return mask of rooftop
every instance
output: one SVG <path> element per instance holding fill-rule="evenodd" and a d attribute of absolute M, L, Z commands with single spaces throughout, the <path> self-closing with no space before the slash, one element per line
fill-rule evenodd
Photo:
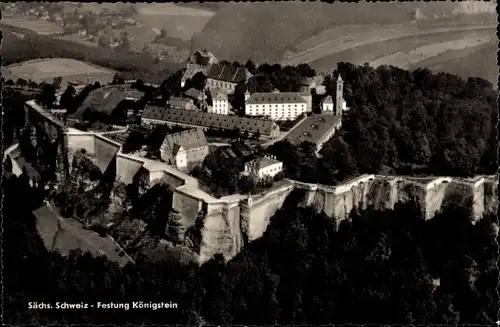
<path fill-rule="evenodd" d="M 211 91 L 213 101 L 214 100 L 228 100 L 228 93 L 223 90 L 219 89 L 215 89 Z"/>
<path fill-rule="evenodd" d="M 82 118 L 84 113 L 88 108 L 98 112 L 110 115 L 123 100 L 137 100 L 141 97 L 143 93 L 135 90 L 128 89 L 123 86 L 110 85 L 91 91 L 85 99 L 80 107 L 70 116 L 77 118 Z"/>
<path fill-rule="evenodd" d="M 258 104 L 279 103 L 302 103 L 306 104 L 308 102 L 297 92 L 286 92 L 278 93 L 271 92 L 267 93 L 253 93 L 246 102 L 246 104 Z"/>
<path fill-rule="evenodd" d="M 207 75 L 208 78 L 230 82 L 234 83 L 245 82 L 251 77 L 251 75 L 246 68 L 242 67 L 238 67 L 233 65 L 227 64 L 214 64 L 210 69 Z"/>
<path fill-rule="evenodd" d="M 152 106 L 146 106 L 142 118 L 149 119 L 161 120 L 174 123 L 187 124 L 210 128 L 232 130 L 238 129 L 242 132 L 247 131 L 250 133 L 254 133 L 258 132 L 262 135 L 270 135 L 278 127 L 273 121 L 234 116 L 221 115 L 197 111 L 189 111 L 185 110 Z"/>
<path fill-rule="evenodd" d="M 169 106 L 170 106 L 174 108 L 180 108 L 184 109 L 186 105 L 192 101 L 192 100 L 186 98 L 176 97 L 171 97 L 168 101 Z"/>
<path fill-rule="evenodd" d="M 292 144 L 299 145 L 304 142 L 311 142 L 317 144 L 322 140 L 324 136 L 330 132 L 339 122 L 341 119 L 341 117 L 334 115 L 330 115 L 314 114 L 307 118 L 289 132 L 285 138 L 287 140 Z"/>
<path fill-rule="evenodd" d="M 206 95 L 201 91 L 197 89 L 193 88 L 189 88 L 184 94 L 186 96 L 190 98 L 195 99 L 201 101 L 205 99 L 206 99 Z"/>
<path fill-rule="evenodd" d="M 169 149 L 175 152 L 179 150 L 175 147 L 181 147 L 185 149 L 190 149 L 204 147 L 208 145 L 205 135 L 202 129 L 198 128 L 191 129 L 172 134 L 167 134 L 161 147 L 161 149 Z"/>
<path fill-rule="evenodd" d="M 321 102 L 322 103 L 333 103 L 333 99 L 331 95 L 329 95 L 324 98 L 323 99 Z"/>
<path fill-rule="evenodd" d="M 258 158 L 246 163 L 246 165 L 252 166 L 257 169 L 260 170 L 273 165 L 281 163 L 281 162 L 277 160 L 272 158 L 265 157 L 263 158 Z"/>
<path fill-rule="evenodd" d="M 218 62 L 216 58 L 213 54 L 209 52 L 205 49 L 195 51 L 190 57 L 189 56 L 188 63 L 201 65 L 205 65 L 214 64 Z"/>

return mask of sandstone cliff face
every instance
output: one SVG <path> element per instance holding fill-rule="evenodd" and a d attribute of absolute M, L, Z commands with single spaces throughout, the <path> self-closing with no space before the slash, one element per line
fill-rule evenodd
<path fill-rule="evenodd" d="M 293 181 L 259 195 L 252 196 L 229 208 L 228 204 L 208 205 L 209 210 L 201 215 L 200 236 L 201 240 L 199 245 L 200 263 L 207 261 L 217 253 L 221 253 L 228 259 L 238 253 L 247 241 L 252 241 L 262 236 L 275 212 L 280 208 L 287 197 L 293 189 L 305 190 L 302 204 L 314 207 L 318 212 L 323 211 L 337 224 L 342 220 L 348 218 L 352 210 L 373 207 L 378 210 L 393 209 L 396 203 L 404 203 L 414 199 L 420 204 L 422 219 L 431 219 L 442 209 L 451 204 L 460 205 L 470 209 L 473 222 L 481 218 L 484 213 L 494 213 L 497 207 L 496 190 L 499 180 L 495 177 L 479 177 L 468 179 L 460 179 L 447 177 L 425 178 L 372 175 L 365 175 L 335 187 L 321 185 L 309 184 Z"/>

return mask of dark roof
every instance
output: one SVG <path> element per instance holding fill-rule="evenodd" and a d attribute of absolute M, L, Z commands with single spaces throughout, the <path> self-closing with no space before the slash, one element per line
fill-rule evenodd
<path fill-rule="evenodd" d="M 281 163 L 281 162 L 275 159 L 269 158 L 263 157 L 265 158 L 258 158 L 246 163 L 245 165 L 250 166 L 258 170 L 260 170 L 269 166 L 276 164 Z"/>
<path fill-rule="evenodd" d="M 257 104 L 280 103 L 302 103 L 306 104 L 307 102 L 299 93 L 295 92 L 287 92 L 277 93 L 269 92 L 267 93 L 253 93 L 246 102 L 246 104 Z"/>
<path fill-rule="evenodd" d="M 213 64 L 217 62 L 217 60 L 213 54 L 204 49 L 203 49 L 195 51 L 190 57 L 189 56 L 188 63 L 190 63 L 200 65 L 205 65 Z"/>
<path fill-rule="evenodd" d="M 173 107 L 174 108 L 179 108 L 184 109 L 188 103 L 190 103 L 192 100 L 186 98 L 176 97 L 171 97 L 168 101 L 169 106 Z"/>
<path fill-rule="evenodd" d="M 169 149 L 176 154 L 180 147 L 186 149 L 190 149 L 203 147 L 208 146 L 208 142 L 202 129 L 198 128 L 191 129 L 172 134 L 168 134 L 165 138 L 163 143 L 161 149 Z"/>
<path fill-rule="evenodd" d="M 207 78 L 210 78 L 223 81 L 235 83 L 246 82 L 251 75 L 246 68 L 242 67 L 238 67 L 233 65 L 227 64 L 213 64 L 207 74 Z"/>
<path fill-rule="evenodd" d="M 202 92 L 194 88 L 190 88 L 183 94 L 186 96 L 193 99 L 200 101 L 204 100 L 206 97 L 206 95 Z"/>
<path fill-rule="evenodd" d="M 232 130 L 238 129 L 242 132 L 247 131 L 250 133 L 254 133 L 258 132 L 263 135 L 270 135 L 278 127 L 273 121 L 235 116 L 230 116 L 214 114 L 205 112 L 184 110 L 151 106 L 146 106 L 142 117 L 148 119 L 162 120 L 174 123 L 195 125 L 197 126 L 209 128 Z"/>
<path fill-rule="evenodd" d="M 321 102 L 322 103 L 333 103 L 333 99 L 331 95 L 329 95 L 324 98 L 323 99 Z"/>
<path fill-rule="evenodd" d="M 321 141 L 326 134 L 338 123 L 341 118 L 340 116 L 330 115 L 314 114 L 307 118 L 301 123 L 293 129 L 287 135 L 285 139 L 293 144 L 298 145 L 306 141 L 316 144 Z"/>
<path fill-rule="evenodd" d="M 98 112 L 110 115 L 117 107 L 122 101 L 128 98 L 137 98 L 141 93 L 137 91 L 133 90 L 126 90 L 122 87 L 114 86 L 107 86 L 91 91 L 85 99 L 80 107 L 70 116 L 77 118 L 82 118 L 84 112 L 88 109 Z"/>

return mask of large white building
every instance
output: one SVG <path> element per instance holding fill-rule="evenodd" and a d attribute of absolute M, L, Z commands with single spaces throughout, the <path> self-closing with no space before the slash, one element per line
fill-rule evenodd
<path fill-rule="evenodd" d="M 295 120 L 298 116 L 311 110 L 308 100 L 298 92 L 288 92 L 278 93 L 272 92 L 274 93 L 255 93 L 251 95 L 247 93 L 245 97 L 246 98 L 245 105 L 245 115 L 250 116 L 265 116 L 270 118 L 273 120 Z"/>
<path fill-rule="evenodd" d="M 228 115 L 229 113 L 229 104 L 228 95 L 225 91 L 217 89 L 212 90 L 212 106 L 208 106 L 208 112 L 211 113 L 224 115 Z"/>
<path fill-rule="evenodd" d="M 342 112 L 350 109 L 346 106 L 346 102 L 343 97 L 343 80 L 339 74 L 336 84 L 336 97 L 334 102 L 331 95 L 326 96 L 321 102 L 321 109 L 323 113 L 333 113 L 338 116 L 342 116 Z"/>
<path fill-rule="evenodd" d="M 257 179 L 261 179 L 267 177 L 271 178 L 283 171 L 283 163 L 277 160 L 272 156 L 256 159 L 249 162 L 245 163 L 245 169 L 243 173 L 244 174 L 251 176 Z"/>

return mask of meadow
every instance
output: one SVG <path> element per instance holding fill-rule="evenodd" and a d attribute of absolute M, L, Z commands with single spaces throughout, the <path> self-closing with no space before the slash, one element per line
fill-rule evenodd
<path fill-rule="evenodd" d="M 174 4 L 165 3 L 161 4 L 137 4 L 138 14 L 135 20 L 141 25 L 147 29 L 164 29 L 167 36 L 186 40 L 190 40 L 194 34 L 201 32 L 207 23 L 215 13 L 211 11 L 192 8 L 181 6 Z"/>
<path fill-rule="evenodd" d="M 481 25 L 447 28 L 447 27 L 427 29 L 422 29 L 415 25 L 407 24 L 405 25 L 390 26 L 380 29 L 371 29 L 364 33 L 352 34 L 345 40 L 332 39 L 329 41 L 318 45 L 308 50 L 290 57 L 282 62 L 284 64 L 295 65 L 299 63 L 311 63 L 315 61 L 342 51 L 354 48 L 358 48 L 373 43 L 379 44 L 393 39 L 403 40 L 408 37 L 413 38 L 425 38 L 430 35 L 439 35 L 442 41 L 446 41 L 453 37 L 456 33 L 464 34 L 470 31 L 481 31 L 485 30 L 493 34 L 496 25 L 487 26 Z M 390 52 L 385 53 L 390 55 Z"/>
<path fill-rule="evenodd" d="M 440 57 L 446 53 L 461 53 L 463 50 L 476 47 L 490 42 L 494 35 L 487 35 L 468 35 L 449 41 L 442 41 L 422 46 L 412 49 L 409 51 L 399 51 L 395 53 L 389 54 L 371 61 L 370 65 L 376 67 L 380 65 L 392 65 L 407 69 L 408 68 L 413 65 L 428 58 Z"/>
<path fill-rule="evenodd" d="M 55 58 L 53 59 L 48 59 L 32 60 L 4 67 L 7 72 L 10 79 L 16 80 L 20 78 L 27 80 L 32 80 L 38 83 L 42 81 L 51 83 L 55 77 L 63 77 L 63 83 L 74 80 L 85 81 L 88 77 L 95 81 L 102 83 L 106 83 L 111 81 L 116 73 L 115 71 L 102 67 L 100 67 L 76 60 L 63 58 Z"/>
<path fill-rule="evenodd" d="M 23 28 L 31 31 L 41 35 L 53 35 L 62 34 L 63 30 L 61 26 L 51 22 L 34 18 L 29 16 L 24 16 L 20 17 L 2 17 L 1 24 L 10 26 Z"/>

